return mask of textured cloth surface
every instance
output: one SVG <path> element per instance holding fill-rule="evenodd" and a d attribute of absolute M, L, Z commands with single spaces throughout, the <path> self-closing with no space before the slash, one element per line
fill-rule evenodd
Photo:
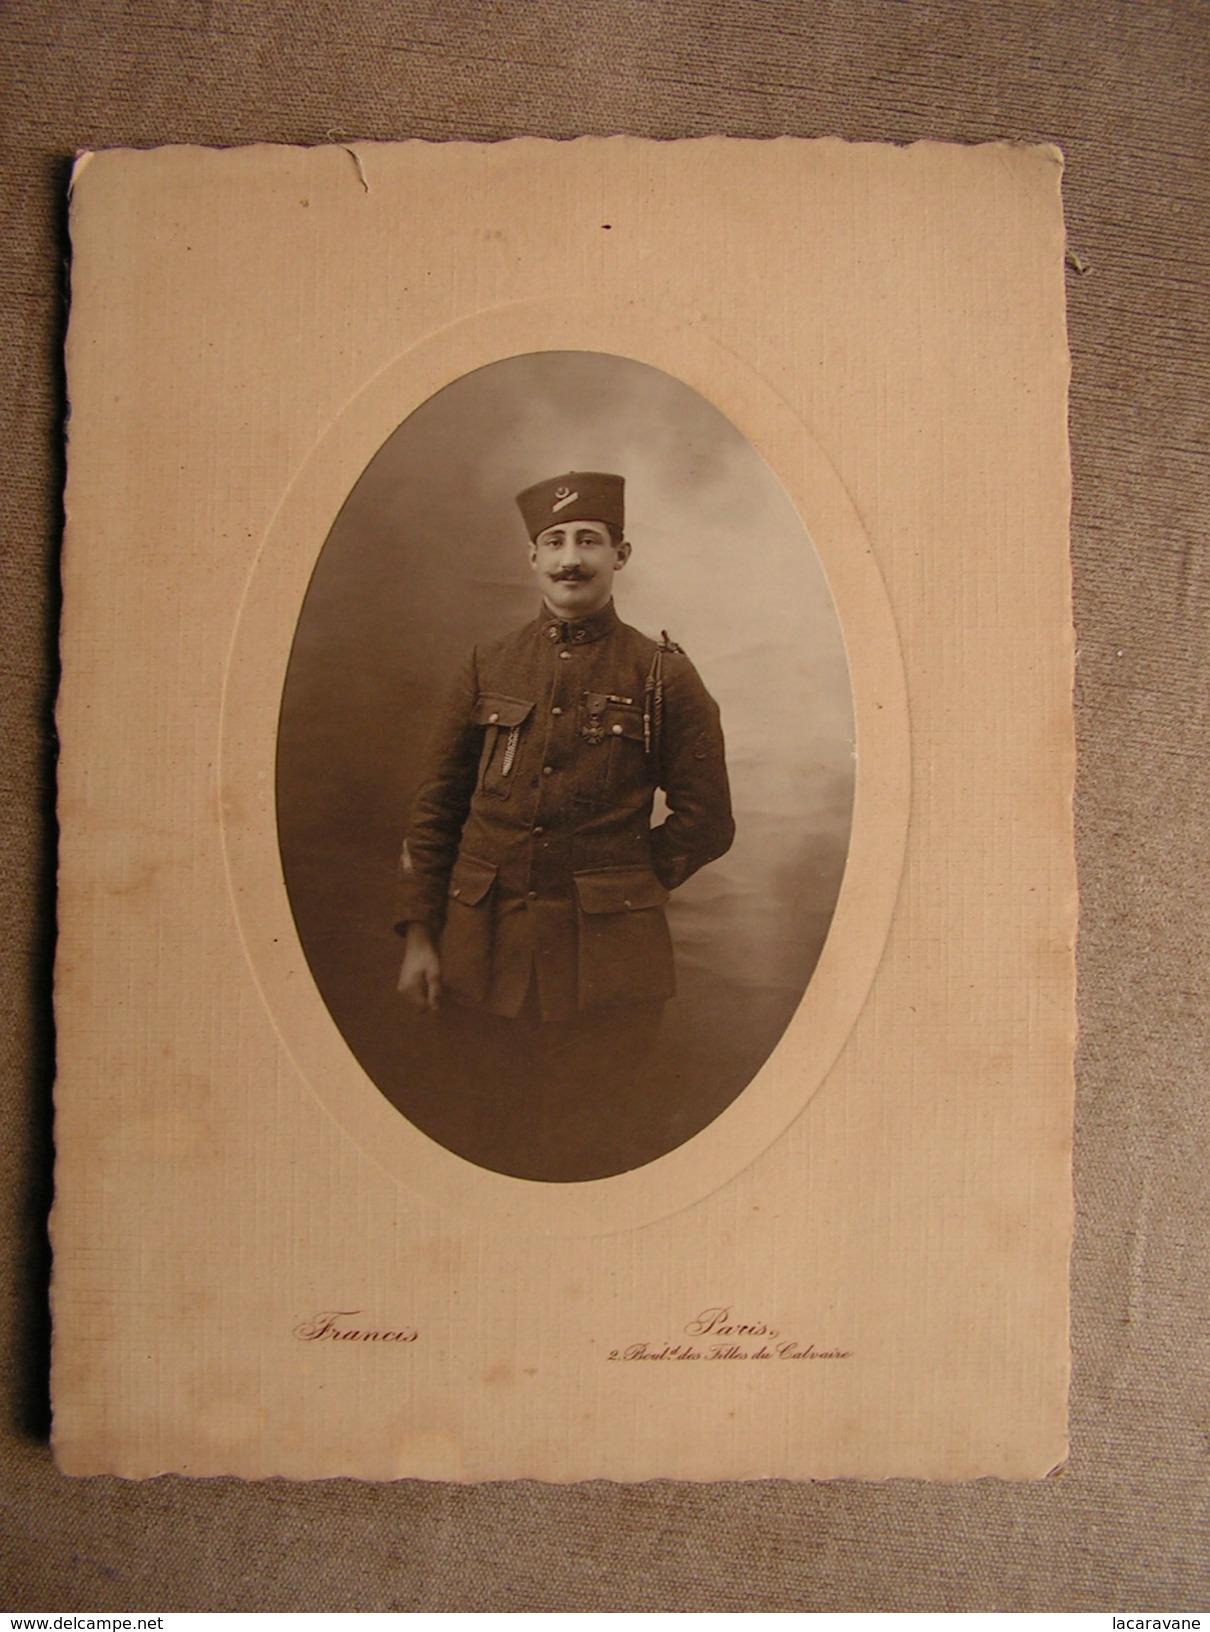
<path fill-rule="evenodd" d="M 198 0 L 47 0 L 0 10 L 2 447 L 4 844 L 1 978 L 6 1114 L 0 1136 L 4 1340 L 0 1491 L 0 1604 L 9 1609 L 1199 1609 L 1210 1577 L 1210 1397 L 1205 1338 L 1210 1230 L 1206 1174 L 1207 635 L 1210 583 L 1204 548 L 1210 480 L 1206 448 L 1210 9 L 1198 0 L 1093 0 L 1087 5 L 856 0 L 844 7 L 798 0 L 609 0 L 491 5 L 482 0 L 207 5 Z M 60 504 L 65 183 L 75 147 L 332 139 L 560 137 L 617 131 L 663 138 L 705 134 L 1053 140 L 1067 153 L 1079 770 L 1077 824 L 1082 895 L 1071 1463 L 1045 1485 L 482 1486 L 67 1481 L 54 1470 L 46 1445 L 45 1213 L 50 1191 L 53 701 Z"/>

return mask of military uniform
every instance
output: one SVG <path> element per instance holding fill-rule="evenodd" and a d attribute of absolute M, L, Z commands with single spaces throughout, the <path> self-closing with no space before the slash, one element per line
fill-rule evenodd
<path fill-rule="evenodd" d="M 670 891 L 730 846 L 733 829 L 718 710 L 687 657 L 620 622 L 612 604 L 588 619 L 569 624 L 547 615 L 472 654 L 446 702 L 415 803 L 403 872 L 402 919 L 422 922 L 441 943 L 445 996 L 505 1016 L 519 1015 L 533 981 L 543 1018 L 550 1022 L 615 1004 L 666 999 L 674 990 L 673 960 L 664 909 Z M 644 694 L 657 658 L 662 672 L 662 712 L 657 722 Z M 650 826 L 656 785 L 664 787 L 670 814 L 658 828 Z"/>
<path fill-rule="evenodd" d="M 621 622 L 611 602 L 586 618 L 568 621 L 546 611 L 521 630 L 473 650 L 444 704 L 417 792 L 401 870 L 400 923 L 422 922 L 440 947 L 444 1000 L 520 1026 L 490 1025 L 524 1056 L 543 1038 L 547 1062 L 561 1052 L 579 1074 L 596 1055 L 619 1070 L 615 1041 L 625 1033 L 652 1042 L 661 1004 L 674 992 L 673 955 L 664 908 L 671 890 L 728 849 L 734 834 L 719 712 L 687 656 L 665 637 L 660 643 Z M 658 827 L 650 825 L 656 788 L 664 789 L 669 814 Z"/>

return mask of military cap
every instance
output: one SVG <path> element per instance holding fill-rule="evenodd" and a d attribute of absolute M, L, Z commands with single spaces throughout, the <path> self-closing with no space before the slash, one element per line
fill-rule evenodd
<path fill-rule="evenodd" d="M 601 522 L 621 533 L 624 529 L 624 479 L 618 475 L 599 472 L 570 472 L 527 487 L 516 498 L 531 540 L 548 528 L 565 522 L 589 520 Z"/>

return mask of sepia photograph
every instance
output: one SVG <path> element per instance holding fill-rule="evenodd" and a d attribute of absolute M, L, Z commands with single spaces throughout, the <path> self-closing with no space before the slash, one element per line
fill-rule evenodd
<path fill-rule="evenodd" d="M 1189 1613 L 1207 1580 L 1204 1178 L 1207 771 L 1207 318 L 1206 7 L 1166 0 L 1060 5 L 463 4 L 135 5 L 44 3 L 0 8 L 5 116 L 5 586 L 6 1432 L 0 1493 L 0 1586 L 13 1613 L 683 1613 Z"/>
<path fill-rule="evenodd" d="M 1053 148 L 599 140 L 94 153 L 74 166 L 58 860 L 52 1454 L 67 1475 L 406 1480 L 1046 1479 L 1066 1458 L 1074 886 L 1060 157 Z M 136 311 L 154 344 L 128 345 Z"/>
<path fill-rule="evenodd" d="M 760 454 L 717 407 L 671 375 L 637 360 L 598 352 L 551 351 L 506 358 L 455 380 L 409 416 L 369 463 L 335 519 L 315 567 L 295 633 L 281 705 L 277 760 L 278 829 L 284 876 L 302 947 L 328 1010 L 368 1077 L 407 1120 L 451 1152 L 495 1173 L 553 1184 L 631 1172 L 686 1143 L 744 1091 L 775 1047 L 802 998 L 826 939 L 846 862 L 855 776 L 852 696 L 843 641 L 825 576 L 800 516 Z"/>

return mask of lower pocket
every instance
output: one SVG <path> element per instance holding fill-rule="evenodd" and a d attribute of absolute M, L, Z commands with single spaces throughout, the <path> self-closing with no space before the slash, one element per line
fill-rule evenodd
<path fill-rule="evenodd" d="M 663 907 L 669 893 L 648 867 L 620 867 L 574 874 L 578 907 L 579 1001 L 582 1011 L 631 1002 L 661 1001 L 674 995 L 675 981 L 671 940 Z"/>
<path fill-rule="evenodd" d="M 495 915 L 492 896 L 497 870 L 495 865 L 470 856 L 460 856 L 452 871 L 448 892 L 448 910 L 441 946 L 442 981 L 448 995 L 477 1005 L 485 999 L 491 972 Z"/>

